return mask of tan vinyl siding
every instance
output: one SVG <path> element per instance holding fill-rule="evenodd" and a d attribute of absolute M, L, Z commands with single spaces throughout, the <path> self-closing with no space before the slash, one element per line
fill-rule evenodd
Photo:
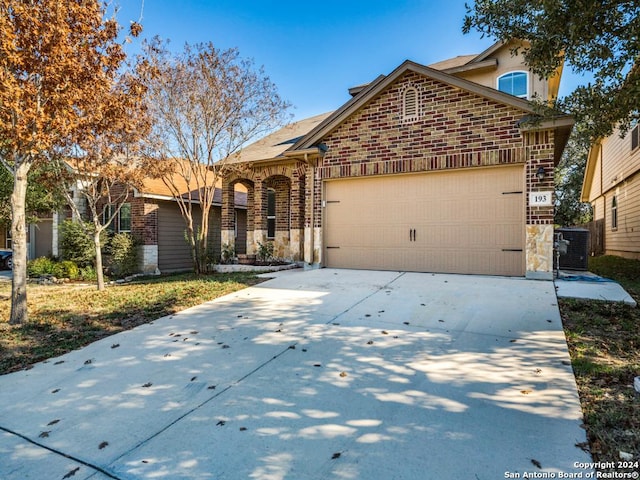
<path fill-rule="evenodd" d="M 504 47 L 490 57 L 498 59 L 497 68 L 487 71 L 473 71 L 455 74 L 457 76 L 491 88 L 497 89 L 497 79 L 501 76 L 507 73 L 517 71 L 530 71 L 525 63 L 522 55 L 514 56 L 511 53 L 509 47 Z M 548 85 L 546 80 L 541 79 L 533 73 L 529 72 L 528 77 L 528 98 L 530 99 L 536 94 L 541 98 L 546 98 L 548 94 Z"/>
<path fill-rule="evenodd" d="M 631 149 L 631 130 L 626 134 L 624 138 L 620 138 L 619 134 L 619 130 L 615 130 L 613 134 L 602 141 L 602 185 L 605 192 L 617 184 L 640 170 L 640 148 L 636 148 L 633 152 Z"/>
<path fill-rule="evenodd" d="M 640 173 L 611 191 L 606 196 L 606 253 L 628 256 L 631 254 L 636 255 L 640 255 Z M 615 194 L 617 198 L 618 220 L 617 229 L 612 229 L 611 220 L 611 209 L 612 199 Z"/>

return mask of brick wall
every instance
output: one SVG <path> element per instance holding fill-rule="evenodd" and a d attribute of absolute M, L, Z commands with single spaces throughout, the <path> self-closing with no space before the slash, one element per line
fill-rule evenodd
<path fill-rule="evenodd" d="M 525 158 L 522 136 L 516 124 L 526 113 L 521 110 L 494 102 L 448 85 L 437 82 L 410 71 L 401 77 L 382 93 L 322 140 L 329 147 L 321 168 L 323 178 L 329 178 L 425 171 L 524 162 Z M 416 120 L 408 122 L 402 120 L 402 92 L 408 85 L 418 89 L 421 109 Z"/>
<path fill-rule="evenodd" d="M 526 168 L 526 183 L 528 192 L 555 192 L 554 169 L 554 136 L 552 131 L 540 131 L 538 132 L 528 132 L 524 134 L 524 142 L 528 150 L 529 162 Z M 529 206 L 529 198 L 528 194 L 526 198 L 527 206 L 527 214 L 526 223 L 529 225 L 552 225 L 554 222 L 554 206 Z M 537 172 L 539 167 L 543 167 L 545 171 L 545 176 L 541 181 L 537 177 Z"/>
<path fill-rule="evenodd" d="M 132 208 L 132 235 L 139 240 L 144 245 L 158 245 L 158 205 L 157 201 L 151 199 L 135 198 L 131 200 Z"/>

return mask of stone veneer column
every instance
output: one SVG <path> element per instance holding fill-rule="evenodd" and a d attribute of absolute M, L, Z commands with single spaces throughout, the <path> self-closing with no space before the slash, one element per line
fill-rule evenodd
<path fill-rule="evenodd" d="M 253 224 L 254 228 L 253 233 L 253 251 L 250 252 L 248 247 L 248 253 L 254 253 L 257 251 L 257 246 L 258 242 L 265 243 L 267 234 L 266 228 L 267 206 L 267 189 L 262 178 L 260 178 L 255 180 L 254 189 L 254 213 Z"/>
<path fill-rule="evenodd" d="M 248 254 L 256 254 L 256 245 L 254 240 L 255 218 L 255 189 L 253 184 L 248 188 L 247 195 L 247 220 L 246 229 L 247 227 L 246 252 Z"/>
<path fill-rule="evenodd" d="M 305 177 L 298 172 L 294 172 L 291 179 L 291 201 L 290 224 L 290 255 L 293 261 L 298 261 L 303 260 L 304 251 L 302 242 L 304 233 L 305 194 Z"/>
<path fill-rule="evenodd" d="M 235 245 L 235 197 L 234 184 L 223 180 L 222 185 L 221 227 L 221 252 L 225 244 Z"/>
<path fill-rule="evenodd" d="M 322 260 L 321 251 L 322 253 L 322 210 L 321 206 L 322 198 L 322 181 L 320 177 L 320 169 L 312 166 L 308 166 L 307 170 L 305 186 L 305 208 L 304 231 L 304 260 L 307 264 L 312 265 L 319 266 Z"/>
<path fill-rule="evenodd" d="M 158 267 L 158 204 L 151 200 L 138 197 L 132 199 L 131 203 L 132 213 L 132 234 L 142 242 L 139 248 L 140 270 L 146 274 L 156 274 L 160 273 Z"/>
<path fill-rule="evenodd" d="M 554 136 L 552 131 L 524 132 L 525 145 L 528 150 L 528 162 L 526 168 L 526 262 L 526 277 L 532 279 L 553 280 L 554 205 Z M 544 192 L 551 194 L 550 205 L 544 206 L 531 206 L 529 200 L 529 193 Z M 541 181 L 537 177 L 538 167 L 543 167 L 545 171 L 545 176 Z"/>

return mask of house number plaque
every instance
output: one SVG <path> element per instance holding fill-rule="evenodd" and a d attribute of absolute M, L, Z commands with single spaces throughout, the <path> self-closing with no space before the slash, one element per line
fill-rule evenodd
<path fill-rule="evenodd" d="M 552 191 L 546 192 L 529 192 L 529 206 L 552 206 Z"/>

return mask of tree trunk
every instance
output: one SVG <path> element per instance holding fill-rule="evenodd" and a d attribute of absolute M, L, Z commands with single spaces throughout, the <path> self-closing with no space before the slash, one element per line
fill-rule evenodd
<path fill-rule="evenodd" d="M 199 258 L 200 260 L 199 235 L 192 227 L 189 231 L 189 240 L 191 248 L 194 267 L 194 273 L 198 274 L 198 275 L 202 273 Z"/>
<path fill-rule="evenodd" d="M 11 232 L 12 230 L 13 271 L 10 324 L 22 324 L 28 322 L 27 301 L 27 267 L 26 206 L 27 175 L 31 166 L 31 161 L 22 161 L 17 164 L 14 176 L 14 185 L 11 197 L 12 215 Z"/>
<path fill-rule="evenodd" d="M 208 263 L 209 257 L 208 233 L 209 208 L 202 208 L 201 232 L 200 241 L 200 258 L 201 272 L 209 272 L 209 267 Z"/>
<path fill-rule="evenodd" d="M 95 261 L 95 266 L 97 278 L 97 288 L 99 292 L 105 289 L 104 277 L 103 272 L 103 267 L 101 247 L 100 238 L 100 230 L 96 228 L 94 235 L 94 243 L 96 256 Z"/>

